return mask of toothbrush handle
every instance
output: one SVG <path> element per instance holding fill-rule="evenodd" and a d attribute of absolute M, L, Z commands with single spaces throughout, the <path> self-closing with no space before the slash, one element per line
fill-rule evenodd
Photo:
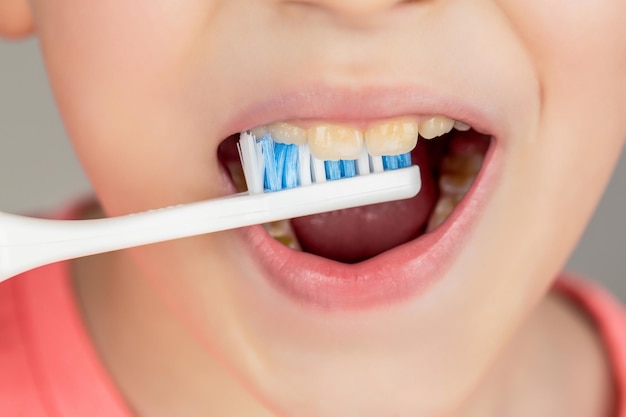
<path fill-rule="evenodd" d="M 250 194 L 243 193 L 221 198 L 112 218 L 89 220 L 53 220 L 32 218 L 0 212 L 0 282 L 27 270 L 53 262 L 169 240 L 231 229 L 324 212 L 413 197 L 419 192 L 422 183 L 418 166 L 300 187 L 273 193 Z"/>

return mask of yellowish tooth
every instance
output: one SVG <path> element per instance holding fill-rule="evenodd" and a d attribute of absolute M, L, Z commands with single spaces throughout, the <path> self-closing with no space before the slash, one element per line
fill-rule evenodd
<path fill-rule="evenodd" d="M 445 156 L 441 164 L 441 170 L 443 174 L 449 173 L 455 175 L 463 174 L 463 175 L 475 177 L 482 167 L 484 156 L 480 154 L 451 154 Z"/>
<path fill-rule="evenodd" d="M 297 238 L 289 220 L 283 220 L 264 224 L 264 226 L 270 236 L 282 243 L 289 248 L 297 250 L 301 250 L 301 246 L 300 246 Z"/>
<path fill-rule="evenodd" d="M 427 226 L 427 231 L 431 231 L 444 222 L 456 206 L 470 189 L 480 170 L 484 158 L 483 154 L 473 153 L 456 154 L 452 153 L 444 157 L 441 166 L 441 174 L 439 181 L 440 197 L 436 204 Z"/>
<path fill-rule="evenodd" d="M 441 195 L 441 196 L 437 202 L 433 212 L 430 217 L 427 227 L 427 233 L 433 230 L 443 223 L 452 212 L 461 199 L 463 197 L 445 195 Z"/>
<path fill-rule="evenodd" d="M 264 126 L 259 126 L 254 128 L 250 130 L 250 132 L 256 139 L 260 139 L 264 136 L 269 133 L 267 125 L 262 125 Z"/>
<path fill-rule="evenodd" d="M 415 148 L 418 140 L 418 123 L 410 120 L 396 120 L 379 124 L 367 130 L 364 135 L 367 149 L 369 154 L 373 156 L 381 156 L 398 155 L 410 152 Z"/>
<path fill-rule="evenodd" d="M 462 122 L 458 121 L 455 121 L 454 124 L 454 129 L 458 130 L 459 131 L 469 131 L 471 128 L 471 126 Z"/>
<path fill-rule="evenodd" d="M 271 135 L 274 141 L 281 143 L 289 144 L 304 145 L 307 141 L 307 134 L 306 130 L 297 126 L 287 123 L 280 122 L 276 123 L 273 123 L 267 126 L 267 130 Z"/>
<path fill-rule="evenodd" d="M 439 187 L 442 194 L 449 195 L 461 196 L 465 195 L 470 188 L 474 181 L 475 176 L 470 174 L 464 173 L 456 174 L 446 173 L 441 175 L 439 179 Z"/>
<path fill-rule="evenodd" d="M 322 160 L 351 160 L 358 159 L 363 149 L 363 136 L 362 132 L 356 129 L 348 127 L 328 124 L 322 124 L 312 127 L 307 130 L 308 143 L 311 154 L 314 158 Z"/>
<path fill-rule="evenodd" d="M 419 132 L 422 137 L 426 139 L 432 139 L 436 137 L 441 136 L 449 132 L 453 129 L 454 125 L 454 120 L 441 116 L 435 116 L 421 122 L 419 125 Z"/>

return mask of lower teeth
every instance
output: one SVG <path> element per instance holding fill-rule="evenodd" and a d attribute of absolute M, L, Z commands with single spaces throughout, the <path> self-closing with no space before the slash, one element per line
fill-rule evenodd
<path fill-rule="evenodd" d="M 465 195 L 473 183 L 481 168 L 484 157 L 481 153 L 454 153 L 454 152 L 445 156 L 441 165 L 441 172 L 439 180 L 440 195 L 428 223 L 426 231 L 429 232 L 435 229 L 445 221 Z"/>
<path fill-rule="evenodd" d="M 292 249 L 302 251 L 301 247 L 293 230 L 290 220 L 283 220 L 264 224 L 264 226 L 269 235 L 286 246 Z"/>

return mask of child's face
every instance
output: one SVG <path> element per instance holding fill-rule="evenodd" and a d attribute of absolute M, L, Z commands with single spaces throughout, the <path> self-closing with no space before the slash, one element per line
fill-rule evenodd
<path fill-rule="evenodd" d="M 543 1 L 509 0 L 406 1 L 376 0 L 195 0 L 133 1 L 33 0 L 35 19 L 51 79 L 69 134 L 108 216 L 217 197 L 232 191 L 217 157 L 217 146 L 232 133 L 276 121 L 303 119 L 311 123 L 331 121 L 363 128 L 379 119 L 439 114 L 462 120 L 495 137 L 479 182 L 443 235 L 386 255 L 350 269 L 328 261 L 312 263 L 306 255 L 292 254 L 283 270 L 284 248 L 271 254 L 274 244 L 258 231 L 234 231 L 137 248 L 130 253 L 142 273 L 160 286 L 220 356 L 269 401 L 288 411 L 323 395 L 326 415 L 340 415 L 342 399 L 358 391 L 367 410 L 376 410 L 391 401 L 404 406 L 414 401 L 433 410 L 462 398 L 480 378 L 513 331 L 546 290 L 574 246 L 598 200 L 626 136 L 626 3 L 622 0 Z M 362 285 L 344 277 L 352 271 Z M 333 284 L 321 277 L 340 277 Z"/>

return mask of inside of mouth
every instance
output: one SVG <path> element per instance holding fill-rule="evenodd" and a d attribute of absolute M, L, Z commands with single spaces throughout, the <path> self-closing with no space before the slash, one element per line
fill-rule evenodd
<path fill-rule="evenodd" d="M 265 224 L 265 228 L 272 237 L 294 250 L 302 251 L 343 263 L 356 263 L 369 259 L 428 233 L 443 224 L 470 189 L 482 166 L 484 158 L 492 141 L 491 137 L 471 130 L 466 131 L 454 130 L 438 138 L 431 140 L 419 139 L 416 147 L 411 153 L 412 165 L 419 165 L 422 177 L 422 189 L 415 198 L 330 212 Z M 229 174 L 238 191 L 245 191 L 246 185 L 236 146 L 240 135 L 233 135 L 222 142 L 218 150 L 219 159 Z"/>

